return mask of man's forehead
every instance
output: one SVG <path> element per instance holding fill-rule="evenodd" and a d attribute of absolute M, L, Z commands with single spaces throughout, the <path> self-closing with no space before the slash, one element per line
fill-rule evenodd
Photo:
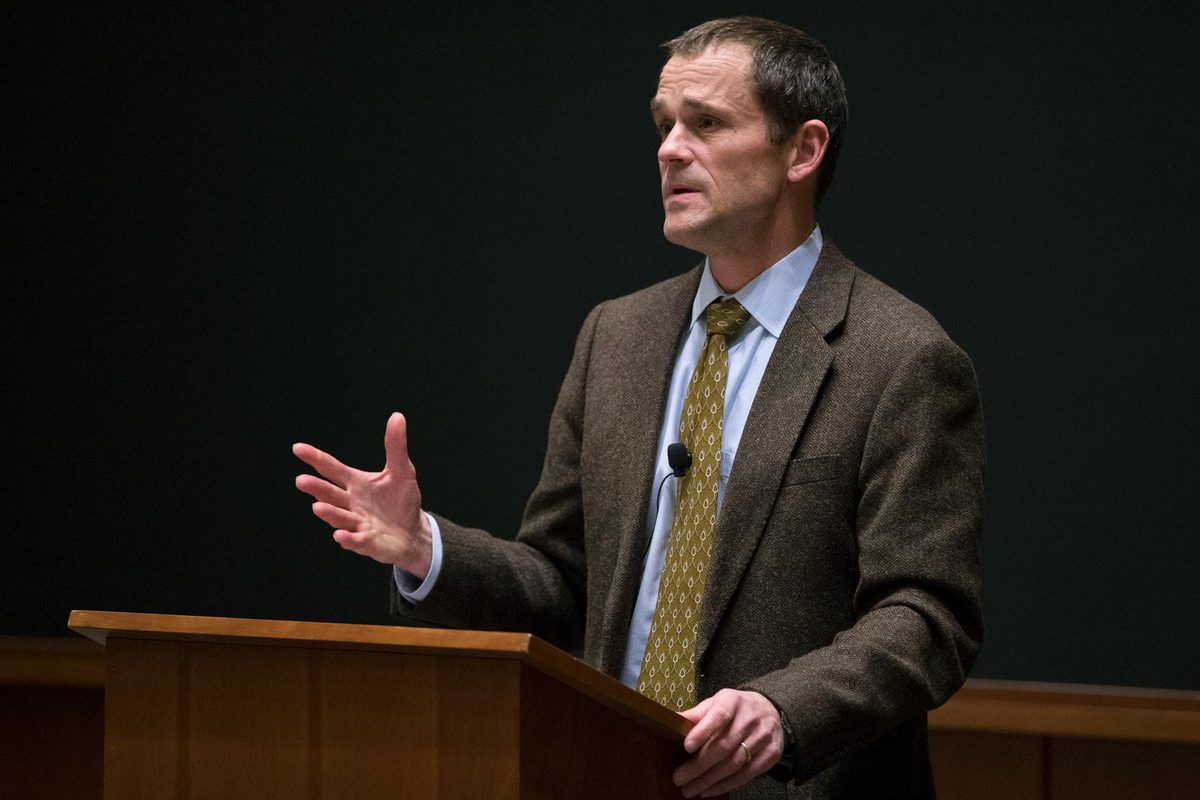
<path fill-rule="evenodd" d="M 695 53 L 674 55 L 669 58 L 660 72 L 660 77 L 674 72 L 696 70 L 710 70 L 718 74 L 747 75 L 754 54 L 750 47 L 738 42 L 716 42 Z"/>
<path fill-rule="evenodd" d="M 670 58 L 661 71 L 657 91 L 650 104 L 652 111 L 656 111 L 669 99 L 693 105 L 702 103 L 705 97 L 713 95 L 740 95 L 750 90 L 749 77 L 752 53 L 749 47 L 736 43 L 717 43 L 694 55 L 677 55 Z"/>

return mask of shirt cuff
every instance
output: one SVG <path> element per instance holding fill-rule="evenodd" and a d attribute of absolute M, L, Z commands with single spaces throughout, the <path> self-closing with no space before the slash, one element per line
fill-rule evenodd
<path fill-rule="evenodd" d="M 433 589 L 440 571 L 442 562 L 442 542 L 440 534 L 440 528 L 436 520 L 429 514 L 423 512 L 430 526 L 432 535 L 432 552 L 430 569 L 423 581 L 407 571 L 395 566 L 393 570 L 395 582 L 402 598 L 407 601 L 414 604 L 421 602 Z"/>

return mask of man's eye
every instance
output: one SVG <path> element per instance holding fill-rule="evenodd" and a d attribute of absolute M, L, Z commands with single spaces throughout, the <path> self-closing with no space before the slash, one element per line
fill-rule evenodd
<path fill-rule="evenodd" d="M 711 130 L 719 126 L 719 122 L 715 119 L 710 117 L 704 117 L 699 120 L 697 127 L 701 130 Z"/>
<path fill-rule="evenodd" d="M 666 122 L 656 123 L 656 129 L 661 139 L 665 139 L 670 133 L 673 126 L 672 123 Z"/>

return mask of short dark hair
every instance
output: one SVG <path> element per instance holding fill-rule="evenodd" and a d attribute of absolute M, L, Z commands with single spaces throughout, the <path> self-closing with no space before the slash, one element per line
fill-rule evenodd
<path fill-rule="evenodd" d="M 845 89 L 839 70 L 819 40 L 795 28 L 778 22 L 751 16 L 739 16 L 702 23 L 662 45 L 671 56 L 691 57 L 698 55 L 711 46 L 724 43 L 738 43 L 748 46 L 752 52 L 751 83 L 766 116 L 770 138 L 776 144 L 780 144 L 797 131 L 804 122 L 813 119 L 822 121 L 830 131 L 829 143 L 818 173 L 816 197 L 820 199 L 832 181 L 848 114 L 848 106 Z"/>

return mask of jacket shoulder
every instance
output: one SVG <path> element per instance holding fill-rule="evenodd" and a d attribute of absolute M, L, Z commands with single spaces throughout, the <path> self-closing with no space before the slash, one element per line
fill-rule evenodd
<path fill-rule="evenodd" d="M 930 311 L 839 254 L 842 268 L 851 274 L 845 301 L 845 313 L 840 325 L 829 338 L 829 343 L 837 349 L 866 352 L 881 364 L 896 364 L 918 351 L 947 349 L 961 352 Z"/>
<path fill-rule="evenodd" d="M 684 301 L 690 303 L 695 294 L 699 282 L 702 266 L 698 266 L 688 271 L 631 293 L 606 300 L 598 305 L 592 312 L 602 311 L 606 317 L 626 318 L 631 317 L 641 317 L 649 314 L 660 313 L 666 308 L 671 308 Z"/>

